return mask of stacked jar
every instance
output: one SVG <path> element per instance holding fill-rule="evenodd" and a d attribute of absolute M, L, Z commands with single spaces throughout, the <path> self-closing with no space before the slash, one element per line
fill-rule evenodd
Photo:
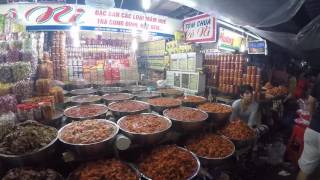
<path fill-rule="evenodd" d="M 22 122 L 28 120 L 34 120 L 38 121 L 51 120 L 53 116 L 54 111 L 54 107 L 51 102 L 30 103 L 28 101 L 28 103 L 18 104 L 17 107 L 17 117 L 20 122 Z"/>
<path fill-rule="evenodd" d="M 65 54 L 66 45 L 65 47 L 66 36 L 64 32 L 54 32 L 53 39 L 52 51 L 53 67 L 54 75 L 54 79 L 58 80 L 65 81 L 67 80 L 67 76 L 66 57 L 66 52 Z"/>
<path fill-rule="evenodd" d="M 224 93 L 233 94 L 237 94 L 239 91 L 239 86 L 242 85 L 242 79 L 243 67 L 245 60 L 243 55 L 238 54 L 232 55 L 234 54 L 226 55 L 219 55 L 218 58 L 218 64 L 220 68 L 219 73 L 219 90 Z"/>
<path fill-rule="evenodd" d="M 25 103 L 23 104 L 18 104 L 17 107 L 17 117 L 20 122 L 22 122 L 28 120 L 32 120 L 41 121 L 42 117 L 41 111 L 39 105 L 36 103 Z"/>
<path fill-rule="evenodd" d="M 212 86 L 218 86 L 218 76 L 219 70 L 218 61 L 218 57 L 219 55 L 212 53 L 206 53 L 205 56 L 204 64 L 208 69 L 206 76 L 207 78 L 207 85 Z"/>
<path fill-rule="evenodd" d="M 247 66 L 246 73 L 247 71 L 247 73 L 243 75 L 243 84 L 244 84 L 252 86 L 255 91 L 259 91 L 260 89 L 261 72 L 260 68 L 259 68 L 256 66 Z"/>
<path fill-rule="evenodd" d="M 260 89 L 261 73 L 261 69 L 256 66 L 247 66 L 247 74 L 244 74 L 243 84 L 249 85 L 254 89 L 254 93 L 256 98 L 260 97 Z"/>

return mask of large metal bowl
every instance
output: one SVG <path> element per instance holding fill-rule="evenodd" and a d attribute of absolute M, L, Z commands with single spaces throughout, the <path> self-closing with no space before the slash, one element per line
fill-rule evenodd
<path fill-rule="evenodd" d="M 56 136 L 55 140 L 54 138 L 50 143 L 38 150 L 37 151 L 21 155 L 14 155 L 0 154 L 0 160 L 4 162 L 5 164 L 10 165 L 14 167 L 28 166 L 39 165 L 43 164 L 48 161 L 50 161 L 52 157 L 56 157 L 58 145 L 58 139 Z"/>
<path fill-rule="evenodd" d="M 157 90 L 160 92 L 163 97 L 170 97 L 175 98 L 180 97 L 184 95 L 184 92 L 173 88 L 165 88 Z M 170 92 L 173 91 L 175 92 Z"/>
<path fill-rule="evenodd" d="M 193 96 L 198 98 L 202 100 L 201 101 L 195 102 L 185 101 L 182 99 L 186 96 L 183 97 L 178 98 L 182 101 L 182 105 L 186 107 L 190 107 L 194 108 L 201 104 L 205 103 L 207 100 L 205 97 L 199 96 Z"/>
<path fill-rule="evenodd" d="M 70 99 L 71 102 L 77 104 L 85 104 L 98 103 L 101 99 L 101 97 L 97 95 L 80 95 L 76 96 L 72 96 Z"/>
<path fill-rule="evenodd" d="M 201 165 L 199 160 L 197 156 L 192 152 L 184 148 L 180 147 L 178 147 L 178 148 L 183 150 L 191 154 L 195 161 L 196 161 L 197 167 L 195 171 L 193 173 L 187 180 L 191 180 L 195 178 L 198 174 L 200 170 Z M 150 180 L 152 180 L 152 178 L 150 178 L 145 175 L 140 171 L 141 172 L 141 176 L 145 179 Z"/>
<path fill-rule="evenodd" d="M 46 120 L 42 122 L 43 124 L 54 127 L 58 129 L 59 129 L 63 119 L 63 110 L 59 109 L 55 109 L 53 116 L 51 120 Z"/>
<path fill-rule="evenodd" d="M 182 103 L 180 100 L 180 103 L 176 105 L 161 106 L 150 103 L 149 103 L 151 107 L 152 110 L 160 114 L 162 114 L 164 110 L 172 108 L 180 107 Z"/>
<path fill-rule="evenodd" d="M 128 91 L 132 93 L 132 94 L 136 94 L 142 92 L 142 91 L 146 91 L 147 89 L 147 87 L 145 86 L 137 86 L 136 85 L 128 87 Z"/>
<path fill-rule="evenodd" d="M 222 135 L 220 136 L 223 138 L 232 144 L 233 144 L 233 149 L 232 153 L 231 153 L 228 155 L 224 157 L 214 158 L 206 157 L 198 155 L 195 153 L 193 154 L 196 154 L 199 159 L 201 163 L 201 164 L 209 166 L 216 166 L 221 165 L 225 163 L 231 159 L 235 152 L 235 146 L 233 142 L 226 137 Z"/>
<path fill-rule="evenodd" d="M 112 93 L 118 93 L 126 91 L 123 87 L 101 87 L 99 90 L 100 95 Z"/>
<path fill-rule="evenodd" d="M 77 89 L 88 88 L 89 88 L 90 84 L 86 81 L 78 79 L 74 80 L 70 81 L 72 82 L 66 84 L 65 86 L 67 90 Z"/>
<path fill-rule="evenodd" d="M 135 96 L 133 94 L 125 93 L 109 93 L 111 94 L 106 94 L 101 97 L 104 99 L 104 100 L 106 104 L 108 104 L 112 102 L 116 102 L 128 100 L 132 100 Z M 115 99 L 111 99 L 107 97 L 106 96 L 108 95 L 126 95 L 127 97 L 128 98 Z"/>
<path fill-rule="evenodd" d="M 236 149 L 239 150 L 237 149 L 242 149 L 248 147 L 253 146 L 256 141 L 256 136 L 253 137 L 249 139 L 243 140 L 237 140 L 229 138 L 235 145 Z"/>
<path fill-rule="evenodd" d="M 75 89 L 70 91 L 70 94 L 75 95 L 83 95 L 94 94 L 98 91 L 96 89 L 90 88 L 85 88 L 81 89 Z"/>
<path fill-rule="evenodd" d="M 248 147 L 253 146 L 256 141 L 257 138 L 255 133 L 254 132 L 254 136 L 250 138 L 241 140 L 237 139 L 234 139 L 225 135 L 220 131 L 217 132 L 219 133 L 227 138 L 233 142 L 237 150 L 240 149 Z M 252 129 L 251 127 L 252 131 L 255 131 Z"/>
<path fill-rule="evenodd" d="M 156 91 L 143 91 L 135 95 L 137 97 L 134 99 L 142 101 L 147 101 L 149 99 L 156 98 L 161 96 L 161 93 L 160 93 Z"/>
<path fill-rule="evenodd" d="M 74 120 L 78 120 L 91 119 L 98 119 L 100 117 L 104 117 L 108 110 L 108 107 L 106 105 L 100 104 L 90 104 L 90 106 L 99 106 L 104 108 L 105 110 L 100 113 L 95 114 L 97 115 L 91 116 L 69 116 L 65 113 L 71 109 L 80 107 L 81 106 L 83 105 L 68 107 L 70 108 L 65 109 L 64 114 L 66 117 Z M 83 106 L 85 106 L 84 104 Z"/>
<path fill-rule="evenodd" d="M 122 162 L 130 167 L 136 174 L 139 180 L 142 180 L 141 175 L 142 177 L 142 175 L 135 166 L 130 163 L 124 162 L 122 160 Z M 79 167 L 73 171 L 68 175 L 67 180 L 78 180 L 79 178 L 75 175 L 78 170 L 81 170 L 81 166 Z"/>
<path fill-rule="evenodd" d="M 109 107 L 116 103 L 122 103 L 120 102 L 116 102 L 110 103 L 108 107 L 109 109 L 112 113 L 117 119 L 123 117 L 123 116 L 132 115 L 143 113 L 148 113 L 150 108 L 150 105 L 148 103 L 141 101 L 131 100 L 127 100 L 130 101 L 131 101 L 144 104 L 145 106 L 146 104 L 146 108 L 141 110 L 131 111 L 120 111 L 116 110 L 111 107 Z M 126 101 L 121 101 L 124 102 Z"/>
<path fill-rule="evenodd" d="M 61 128 L 58 132 L 58 138 L 60 142 L 62 142 L 64 147 L 74 153 L 78 156 L 84 157 L 88 157 L 97 156 L 102 154 L 108 151 L 112 150 L 115 138 L 119 131 L 119 128 L 117 124 L 111 121 L 110 121 L 103 119 L 96 119 L 101 122 L 105 122 L 107 124 L 111 124 L 113 125 L 115 129 L 112 135 L 102 141 L 94 143 L 86 144 L 77 144 L 69 143 L 65 141 L 61 138 L 61 134 L 67 126 L 73 125 L 70 123 Z"/>
<path fill-rule="evenodd" d="M 209 115 L 208 122 L 209 124 L 210 122 L 210 126 L 212 126 L 216 128 L 220 128 L 226 125 L 229 121 L 230 115 L 231 117 L 232 112 L 223 113 L 219 113 L 202 110 L 205 112 Z M 229 105 L 219 103 L 215 103 L 217 104 L 228 107 L 228 108 L 232 109 L 233 108 Z M 199 107 L 199 106 L 197 107 L 201 110 Z"/>
<path fill-rule="evenodd" d="M 168 127 L 165 129 L 161 131 L 153 133 L 139 133 L 131 132 L 121 127 L 121 122 L 125 120 L 127 116 L 125 116 L 121 118 L 117 121 L 117 123 L 121 130 L 123 134 L 130 138 L 132 141 L 137 143 L 145 145 L 149 145 L 158 144 L 166 135 L 170 128 L 171 128 L 172 124 L 171 120 L 163 116 L 155 114 L 149 113 L 143 113 L 140 115 L 147 115 L 149 114 L 157 116 L 163 119 L 168 122 Z"/>
<path fill-rule="evenodd" d="M 198 121 L 184 121 L 178 120 L 169 116 L 168 115 L 168 111 L 171 109 L 167 109 L 163 111 L 163 115 L 171 120 L 173 124 L 174 130 L 175 130 L 181 133 L 185 133 L 187 134 L 190 132 L 198 131 L 202 129 L 203 129 L 204 126 L 206 121 L 208 118 L 208 114 L 205 112 L 201 110 L 193 108 L 187 107 L 179 107 L 182 108 L 193 109 L 202 112 L 204 115 L 205 113 L 205 118 L 202 119 Z"/>

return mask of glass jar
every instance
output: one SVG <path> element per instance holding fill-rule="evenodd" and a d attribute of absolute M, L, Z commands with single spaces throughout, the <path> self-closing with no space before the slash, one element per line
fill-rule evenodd
<path fill-rule="evenodd" d="M 41 109 L 41 112 L 43 120 L 52 120 L 54 112 L 54 110 L 52 104 L 49 102 L 43 102 L 39 104 Z"/>
<path fill-rule="evenodd" d="M 17 107 L 17 120 L 21 122 L 25 121 L 27 117 L 26 111 L 25 109 L 25 105 L 23 104 L 19 104 L 15 107 Z"/>
<path fill-rule="evenodd" d="M 25 109 L 26 113 L 26 120 L 34 120 L 33 105 L 26 105 Z"/>
<path fill-rule="evenodd" d="M 34 104 L 33 107 L 34 120 L 39 121 L 43 120 L 42 119 L 42 115 L 40 107 L 38 104 Z"/>

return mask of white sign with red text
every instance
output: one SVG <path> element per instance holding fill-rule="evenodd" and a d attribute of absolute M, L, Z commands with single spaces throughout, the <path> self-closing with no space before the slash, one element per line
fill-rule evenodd
<path fill-rule="evenodd" d="M 78 5 L 46 4 L 14 4 L 10 5 L 1 5 L 0 13 L 5 15 L 9 13 L 23 22 L 27 26 L 38 26 L 39 31 L 41 27 L 46 28 L 50 28 L 59 30 L 59 27 L 76 24 L 82 28 L 91 27 L 104 28 L 117 28 L 122 29 L 142 31 L 146 30 L 150 32 L 169 34 L 171 35 L 181 27 L 181 21 L 176 19 L 149 13 L 145 13 L 137 11 L 133 11 L 115 8 L 105 10 L 93 8 L 85 5 Z"/>
<path fill-rule="evenodd" d="M 185 34 L 187 43 L 188 42 L 215 42 L 216 40 L 216 18 L 211 16 L 207 14 L 201 14 L 203 15 L 196 16 L 189 18 L 183 20 L 183 30 Z"/>

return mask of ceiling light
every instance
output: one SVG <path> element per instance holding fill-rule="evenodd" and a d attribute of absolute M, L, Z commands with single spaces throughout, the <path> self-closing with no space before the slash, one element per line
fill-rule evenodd
<path fill-rule="evenodd" d="M 132 41 L 131 48 L 134 53 L 138 48 L 138 43 L 136 38 L 133 38 Z"/>
<path fill-rule="evenodd" d="M 131 33 L 132 37 L 136 37 L 137 35 L 137 30 L 136 29 L 132 29 Z"/>
<path fill-rule="evenodd" d="M 80 31 L 80 27 L 75 24 L 76 25 L 71 26 L 70 30 L 70 34 L 72 38 L 73 42 L 73 47 L 80 47 L 80 40 L 79 35 Z"/>
<path fill-rule="evenodd" d="M 150 9 L 151 5 L 151 0 L 140 0 L 143 2 L 141 2 L 142 4 L 142 8 L 146 11 Z"/>
<path fill-rule="evenodd" d="M 246 51 L 246 46 L 243 44 L 241 44 L 239 51 L 243 53 L 244 52 Z"/>
<path fill-rule="evenodd" d="M 147 30 L 143 30 L 141 34 L 141 37 L 143 41 L 147 41 L 149 38 L 149 32 Z"/>
<path fill-rule="evenodd" d="M 75 24 L 76 25 L 72 25 L 70 29 L 71 36 L 78 36 L 80 31 L 80 27 L 79 26 Z"/>
<path fill-rule="evenodd" d="M 103 34 L 103 32 L 101 31 L 95 31 L 95 34 L 98 35 L 102 36 Z"/>

